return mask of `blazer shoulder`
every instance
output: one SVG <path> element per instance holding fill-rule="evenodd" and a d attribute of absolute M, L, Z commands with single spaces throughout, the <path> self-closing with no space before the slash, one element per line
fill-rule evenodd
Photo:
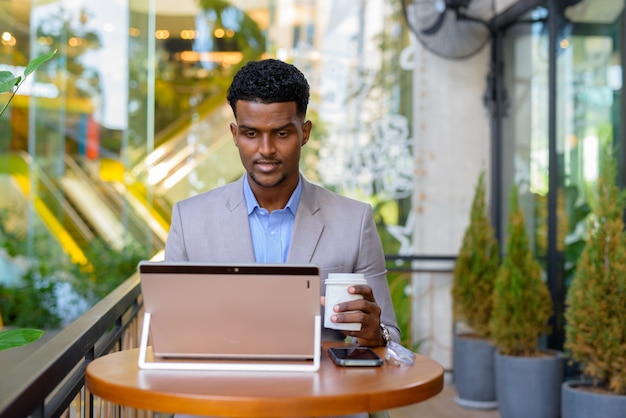
<path fill-rule="evenodd" d="M 329 190 L 323 187 L 307 181 L 303 193 L 303 197 L 306 201 L 305 205 L 313 209 L 314 212 L 316 208 L 326 211 L 337 212 L 344 214 L 351 214 L 367 212 L 372 212 L 371 204 L 341 195 L 335 192 Z"/>
<path fill-rule="evenodd" d="M 347 197 L 318 185 L 307 180 L 306 182 L 310 193 L 314 195 L 318 200 L 333 201 L 339 202 L 343 205 L 356 206 L 371 206 L 370 204 L 353 198 Z"/>

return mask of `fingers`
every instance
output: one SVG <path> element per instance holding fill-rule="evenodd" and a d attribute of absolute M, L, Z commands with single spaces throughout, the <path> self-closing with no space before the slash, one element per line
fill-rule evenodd
<path fill-rule="evenodd" d="M 341 302 L 330 308 L 337 312 L 355 311 L 356 310 L 361 311 L 366 314 L 370 314 L 374 315 L 378 318 L 381 312 L 380 307 L 376 304 L 371 287 L 366 285 L 356 285 L 348 288 L 348 292 L 352 294 L 358 294 L 363 296 L 364 298 Z"/>
<path fill-rule="evenodd" d="M 361 294 L 364 298 L 355 300 L 338 303 L 332 307 L 328 306 L 327 309 L 333 309 L 332 321 L 340 323 L 361 323 L 361 329 L 358 331 L 344 331 L 344 335 L 355 337 L 358 339 L 360 345 L 371 346 L 377 346 L 381 344 L 380 318 L 381 310 L 375 301 L 370 287 L 366 285 L 357 285 L 349 288 L 348 291 L 353 294 Z"/>
<path fill-rule="evenodd" d="M 375 301 L 372 289 L 369 285 L 353 285 L 355 286 L 350 286 L 348 289 L 348 293 L 353 294 L 358 294 L 362 295 L 364 299 L 371 302 L 375 302 Z"/>
<path fill-rule="evenodd" d="M 332 308 L 334 312 L 330 319 L 334 322 L 345 323 L 361 323 L 363 328 L 368 326 L 379 327 L 380 321 L 381 309 L 376 303 L 362 300 L 337 304 Z"/>

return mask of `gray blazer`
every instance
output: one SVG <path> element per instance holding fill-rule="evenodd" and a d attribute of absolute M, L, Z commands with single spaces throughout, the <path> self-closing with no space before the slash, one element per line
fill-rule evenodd
<path fill-rule="evenodd" d="M 330 272 L 354 272 L 363 273 L 372 289 L 376 301 L 382 311 L 380 321 L 388 326 L 393 340 L 400 342 L 400 334 L 388 287 L 383 249 L 372 215 L 371 205 L 341 196 L 311 183 L 302 177 L 302 194 L 296 216 L 292 240 L 287 262 L 301 264 L 313 263 L 320 268 L 323 295 L 325 291 L 324 281 Z M 176 203 L 173 208 L 171 223 L 165 249 L 165 260 L 222 263 L 255 263 L 243 188 L 244 175 L 237 181 Z M 342 332 L 323 328 L 322 340 L 343 340 Z"/>

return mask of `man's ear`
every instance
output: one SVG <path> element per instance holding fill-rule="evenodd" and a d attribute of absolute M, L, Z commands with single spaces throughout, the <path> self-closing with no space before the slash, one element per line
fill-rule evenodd
<path fill-rule="evenodd" d="M 302 146 L 306 144 L 308 142 L 310 135 L 312 127 L 312 123 L 309 119 L 303 123 L 302 128 Z"/>
<path fill-rule="evenodd" d="M 236 124 L 234 123 L 230 123 L 230 129 L 234 144 L 237 145 L 237 132 L 238 128 Z"/>

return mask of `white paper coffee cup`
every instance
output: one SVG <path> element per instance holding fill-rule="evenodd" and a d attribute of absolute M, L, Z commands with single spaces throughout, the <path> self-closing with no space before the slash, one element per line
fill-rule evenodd
<path fill-rule="evenodd" d="M 324 326 L 331 329 L 357 331 L 361 330 L 361 323 L 336 323 L 331 321 L 330 317 L 335 313 L 333 307 L 339 303 L 353 300 L 362 299 L 363 295 L 348 293 L 348 288 L 353 285 L 368 284 L 362 273 L 329 273 L 328 277 L 325 282 L 326 287 L 325 296 L 325 305 Z"/>

